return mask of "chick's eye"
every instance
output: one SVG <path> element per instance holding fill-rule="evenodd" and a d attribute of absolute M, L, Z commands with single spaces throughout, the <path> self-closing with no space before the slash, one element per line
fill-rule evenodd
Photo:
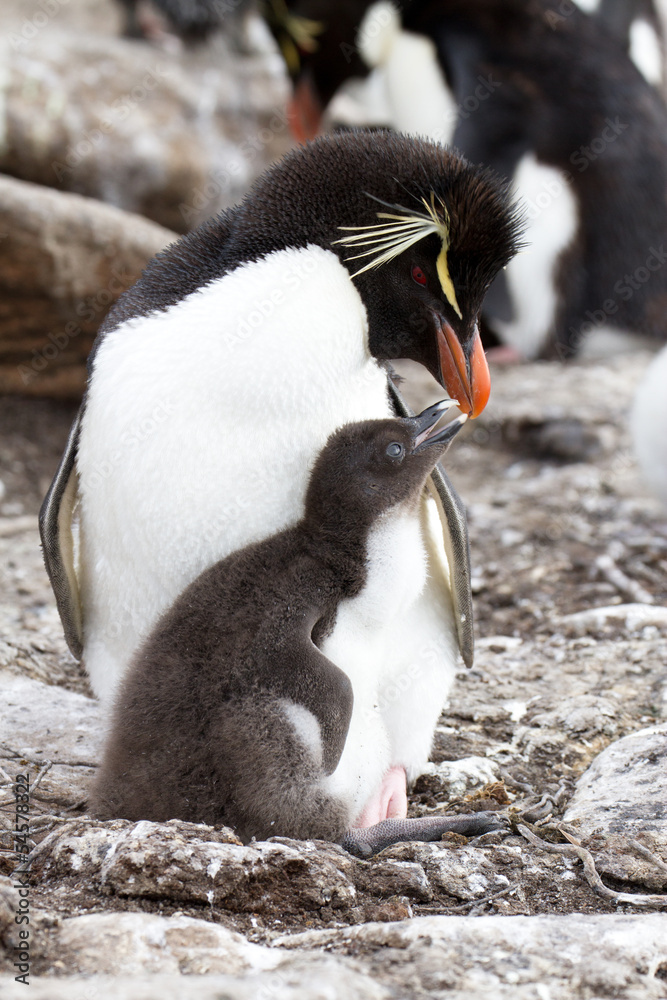
<path fill-rule="evenodd" d="M 393 442 L 389 444 L 386 450 L 386 454 L 390 457 L 395 458 L 401 457 L 404 452 L 404 448 L 399 442 Z"/>
<path fill-rule="evenodd" d="M 423 286 L 425 286 L 427 282 L 427 278 L 423 271 L 420 267 L 416 265 L 412 267 L 412 277 L 415 282 Z"/>

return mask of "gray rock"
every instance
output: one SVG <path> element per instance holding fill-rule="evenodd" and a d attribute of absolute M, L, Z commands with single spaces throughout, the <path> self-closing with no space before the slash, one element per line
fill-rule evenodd
<path fill-rule="evenodd" d="M 375 862 L 367 873 L 368 877 L 364 880 L 361 865 L 355 873 L 355 882 L 365 881 L 367 887 L 377 898 L 400 896 L 423 902 L 430 902 L 433 898 L 433 890 L 423 865 L 415 861 L 390 858 L 384 858 Z"/>
<path fill-rule="evenodd" d="M 242 979 L 229 975 L 206 975 L 176 976 L 172 974 L 127 976 L 121 971 L 119 976 L 70 977 L 63 979 L 30 977 L 30 1000 L 114 1000 L 397 1000 L 394 989 L 373 981 L 358 962 L 334 957 L 306 955 L 291 957 L 275 969 L 245 974 Z M 6 978 L 0 980 L 4 1000 L 20 1000 L 25 997 L 25 987 Z"/>
<path fill-rule="evenodd" d="M 276 939 L 272 949 L 243 944 L 236 936 L 198 920 L 117 914 L 115 928 L 103 917 L 81 917 L 63 922 L 53 933 L 51 948 L 81 948 L 75 960 L 86 964 L 96 944 L 100 950 L 109 949 L 109 957 L 98 957 L 105 970 L 124 960 L 137 974 L 127 979 L 127 968 L 118 967 L 119 979 L 108 976 L 32 979 L 30 995 L 38 1000 L 90 1000 L 101 995 L 110 1000 L 174 1000 L 185 998 L 243 1000 L 391 1000 L 445 995 L 452 1000 L 491 996 L 500 1000 L 576 1000 L 612 996 L 622 1000 L 656 1000 L 665 996 L 663 976 L 667 967 L 667 915 L 482 918 L 439 917 L 301 933 Z M 6 978 L 2 996 L 14 1000 L 22 996 L 22 987 Z M 221 976 L 214 971 L 227 954 L 236 974 Z M 212 974 L 179 976 L 175 973 L 201 969 L 210 960 Z M 147 977 L 147 968 L 155 968 L 157 975 Z"/>
<path fill-rule="evenodd" d="M 520 839 L 507 843 L 490 840 L 482 845 L 458 843 L 401 843 L 386 849 L 368 863 L 352 857 L 337 846 L 319 841 L 296 841 L 278 838 L 242 846 L 231 830 L 175 821 L 163 824 L 117 820 L 102 823 L 84 818 L 60 826 L 45 838 L 36 850 L 32 868 L 44 891 L 63 903 L 68 895 L 72 906 L 81 903 L 81 891 L 93 902 L 104 900 L 107 910 L 120 904 L 137 906 L 158 901 L 192 907 L 207 906 L 213 913 L 236 919 L 239 926 L 247 927 L 246 915 L 252 913 L 257 931 L 265 937 L 277 926 L 320 919 L 325 922 L 401 919 L 412 914 L 411 906 L 434 903 L 438 908 L 483 913 L 490 900 L 500 913 L 521 914 L 545 911 L 552 900 L 569 912 L 591 904 L 595 897 L 572 859 L 534 851 Z"/>
<path fill-rule="evenodd" d="M 300 912 L 330 906 L 334 909 L 349 906 L 355 901 L 356 889 L 351 876 L 357 863 L 339 847 L 322 843 L 273 840 L 243 846 L 231 831 L 175 821 L 163 824 L 117 820 L 102 824 L 90 824 L 85 821 L 76 821 L 53 833 L 40 847 L 38 862 L 42 877 L 50 879 L 72 876 L 121 897 L 175 900 L 221 907 L 234 912 L 260 913 L 264 915 Z"/>
<path fill-rule="evenodd" d="M 654 627 L 667 633 L 667 608 L 648 604 L 632 603 L 592 608 L 566 616 L 562 620 L 562 625 L 574 635 L 594 634 L 599 633 L 604 635 L 606 629 L 612 627 L 630 634 L 640 634 L 646 627 Z"/>
<path fill-rule="evenodd" d="M 473 900 L 508 887 L 510 883 L 506 877 L 497 874 L 492 851 L 469 848 L 461 848 L 455 851 L 435 849 L 430 852 L 430 856 L 425 861 L 425 867 L 431 884 L 438 889 L 461 900 Z"/>
<path fill-rule="evenodd" d="M 182 916 L 167 917 L 142 913 L 108 913 L 81 916 L 64 920 L 51 938 L 46 960 L 62 962 L 73 974 L 119 975 L 162 974 L 183 975 L 226 974 L 236 977 L 250 970 L 256 972 L 276 967 L 281 958 L 279 953 L 249 942 L 241 935 L 214 923 Z"/>
<path fill-rule="evenodd" d="M 617 716 L 619 707 L 610 701 L 595 695 L 580 695 L 562 702 L 554 710 L 547 712 L 537 712 L 530 716 L 530 724 L 534 726 L 562 731 L 574 736 L 590 738 L 600 734 L 614 737 L 618 728 Z"/>
<path fill-rule="evenodd" d="M 446 995 L 449 1000 L 486 996 L 510 1000 L 569 1000 L 607 996 L 637 998 L 665 997 L 664 980 L 654 978 L 657 971 L 667 969 L 667 916 L 657 914 L 643 917 L 572 915 L 568 917 L 484 917 L 474 920 L 463 917 L 432 917 L 392 924 L 372 924 L 339 930 L 313 931 L 277 939 L 274 943 L 290 949 L 312 948 L 361 955 L 369 972 L 383 984 L 390 975 L 397 986 L 409 987 L 411 996 Z"/>
<path fill-rule="evenodd" d="M 239 57 L 222 35 L 203 48 L 167 52 L 145 42 L 73 30 L 60 32 L 58 19 L 49 29 L 22 40 L 10 37 L 3 46 L 3 141 L 0 150 L 0 170 L 29 181 L 93 197 L 149 218 L 180 233 L 235 201 L 270 161 L 291 145 L 285 109 L 288 92 L 286 75 L 278 54 Z"/>
<path fill-rule="evenodd" d="M 79 398 L 86 383 L 85 361 L 98 328 L 109 309 L 123 291 L 135 282 L 150 259 L 177 235 L 141 217 L 78 195 L 66 194 L 10 177 L 0 177 L 0 318 L 0 392 Z"/>
<path fill-rule="evenodd" d="M 27 760 L 33 783 L 40 768 L 48 761 L 53 762 L 33 794 L 37 800 L 62 807 L 71 806 L 86 799 L 88 790 L 100 752 L 102 728 L 99 706 L 94 700 L 59 687 L 46 685 L 29 678 L 0 671 L 0 731 L 2 738 L 0 749 L 0 763 L 11 776 L 23 767 L 21 759 Z"/>
<path fill-rule="evenodd" d="M 423 773 L 433 779 L 439 790 L 446 794 L 448 798 L 458 798 L 464 796 L 467 792 L 498 780 L 498 765 L 493 761 L 487 758 L 472 756 L 453 761 L 444 761 L 438 764 L 428 764 Z"/>
<path fill-rule="evenodd" d="M 667 891 L 667 723 L 635 732 L 612 744 L 596 758 L 579 780 L 564 818 L 578 829 L 585 845 L 592 849 L 598 871 L 660 891 Z M 644 853 L 648 849 L 656 857 L 653 861 Z"/>

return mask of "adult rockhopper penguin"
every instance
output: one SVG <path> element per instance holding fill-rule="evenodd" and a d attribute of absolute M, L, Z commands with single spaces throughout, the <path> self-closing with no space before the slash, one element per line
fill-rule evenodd
<path fill-rule="evenodd" d="M 328 655 L 327 639 L 341 615 L 358 630 L 360 641 L 379 643 L 396 618 L 418 598 L 425 583 L 426 562 L 406 525 L 419 502 L 427 476 L 466 418 L 462 416 L 438 430 L 437 424 L 448 403 L 437 403 L 415 418 L 351 423 L 333 434 L 316 462 L 306 492 L 304 517 L 293 527 L 234 553 L 201 574 L 162 616 L 133 661 L 118 693 L 110 736 L 92 794 L 91 811 L 103 818 L 167 821 L 173 818 L 232 826 L 243 839 L 283 836 L 341 841 L 353 852 L 366 855 L 399 839 L 438 839 L 444 831 L 483 833 L 494 821 L 493 813 L 406 820 L 394 801 L 388 818 L 378 823 L 363 810 L 389 766 L 391 742 L 380 695 L 383 662 L 363 664 L 359 674 L 345 672 Z M 381 547 L 391 544 L 394 563 L 370 559 L 379 538 Z"/>
<path fill-rule="evenodd" d="M 161 252 L 107 317 L 90 357 L 87 394 L 59 470 L 41 511 L 41 531 L 47 564 L 71 649 L 82 655 L 96 694 L 110 698 L 132 655 L 160 615 L 199 573 L 230 553 L 294 524 L 300 518 L 309 471 L 331 432 L 349 421 L 388 417 L 394 414 L 384 361 L 404 356 L 424 364 L 470 416 L 481 412 L 489 394 L 489 376 L 476 325 L 486 288 L 517 249 L 517 222 L 504 187 L 486 172 L 439 146 L 387 133 L 361 133 L 325 137 L 293 151 L 261 177 L 240 206 L 210 221 Z M 409 678 L 410 690 L 394 706 L 392 766 L 415 775 L 427 760 L 433 727 L 455 671 L 459 645 L 469 663 L 472 649 L 465 519 L 450 488 L 442 478 L 432 500 L 426 497 L 412 521 L 429 554 L 429 578 L 421 596 L 395 625 L 384 649 L 367 650 L 364 656 L 384 658 L 387 683 Z M 343 659 L 360 654 L 341 621 L 330 638 Z M 78 499 L 80 538 L 78 566 L 73 552 L 72 511 Z M 391 559 L 391 553 L 378 550 L 373 559 Z"/>

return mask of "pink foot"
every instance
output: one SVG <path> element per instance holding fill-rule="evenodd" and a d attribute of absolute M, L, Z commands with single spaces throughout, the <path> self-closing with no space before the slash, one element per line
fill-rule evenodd
<path fill-rule="evenodd" d="M 524 355 L 514 348 L 508 345 L 500 345 L 489 349 L 485 352 L 488 361 L 502 365 L 506 365 L 522 363 L 526 360 Z"/>
<path fill-rule="evenodd" d="M 405 818 L 407 814 L 407 800 L 406 773 L 404 767 L 396 766 L 389 769 L 384 776 L 381 786 L 366 804 L 360 815 L 353 824 L 353 828 L 364 828 L 372 826 L 388 818 Z"/>

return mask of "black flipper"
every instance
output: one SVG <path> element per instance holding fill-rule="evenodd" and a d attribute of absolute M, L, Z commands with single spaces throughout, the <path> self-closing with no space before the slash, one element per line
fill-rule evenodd
<path fill-rule="evenodd" d="M 444 833 L 453 832 L 472 837 L 504 828 L 508 824 L 498 813 L 491 811 L 481 811 L 476 813 L 445 816 L 432 816 L 416 818 L 388 819 L 368 828 L 350 830 L 343 839 L 342 846 L 350 853 L 361 858 L 367 858 L 396 843 L 413 841 L 430 842 L 439 840 Z"/>
<path fill-rule="evenodd" d="M 81 660 L 83 650 L 83 623 L 79 587 L 74 564 L 74 543 L 72 529 L 73 513 L 77 498 L 78 478 L 76 470 L 76 457 L 82 412 L 80 408 L 72 426 L 64 453 L 52 483 L 42 505 L 39 516 L 39 527 L 46 569 L 53 589 L 67 644 L 74 657 Z"/>
<path fill-rule="evenodd" d="M 441 465 L 437 465 L 429 477 L 428 488 L 436 503 L 440 517 L 446 554 L 448 559 L 458 643 L 462 658 L 468 669 L 472 666 L 474 654 L 473 610 L 471 584 L 470 551 L 465 508 Z M 415 415 L 402 397 L 390 376 L 388 382 L 391 398 L 397 415 L 405 418 Z"/>
<path fill-rule="evenodd" d="M 304 632 L 309 636 L 316 621 L 314 617 L 311 623 L 297 622 L 296 627 L 286 638 L 280 649 L 271 648 L 265 663 L 257 665 L 256 680 L 274 696 L 285 698 L 309 710 L 319 722 L 322 745 L 322 771 L 329 776 L 337 767 L 346 742 L 354 701 L 353 689 L 347 674 L 324 655 Z"/>

